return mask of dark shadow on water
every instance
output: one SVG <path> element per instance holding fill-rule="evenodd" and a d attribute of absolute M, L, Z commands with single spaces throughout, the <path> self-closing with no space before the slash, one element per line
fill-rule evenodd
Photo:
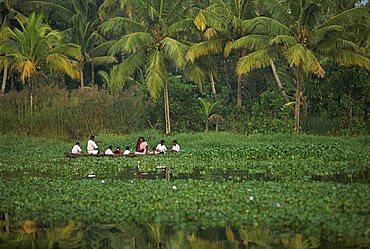
<path fill-rule="evenodd" d="M 155 169 L 151 168 L 149 169 L 133 167 L 124 168 L 123 170 L 106 173 L 97 174 L 93 173 L 81 176 L 68 176 L 77 179 L 91 178 L 104 179 L 120 179 L 124 180 L 139 179 L 151 180 L 156 179 L 178 180 L 179 179 L 190 179 L 214 181 L 226 180 L 227 181 L 248 181 L 252 180 L 261 181 L 281 181 L 292 180 L 321 181 L 319 182 L 329 181 L 347 184 L 358 183 L 370 183 L 370 170 L 364 170 L 348 173 L 324 174 L 318 174 L 299 176 L 291 176 L 282 174 L 262 173 L 249 173 L 245 171 L 237 170 L 229 170 L 227 171 L 214 169 L 205 172 L 198 168 L 194 168 L 190 173 L 179 173 L 169 168 L 163 166 L 159 166 Z M 53 172 L 49 171 L 40 171 L 33 169 L 32 170 L 0 171 L 2 177 L 6 178 L 11 177 L 15 177 L 19 178 L 26 177 L 47 177 L 51 178 L 58 177 L 66 177 L 64 176 L 60 176 Z"/>

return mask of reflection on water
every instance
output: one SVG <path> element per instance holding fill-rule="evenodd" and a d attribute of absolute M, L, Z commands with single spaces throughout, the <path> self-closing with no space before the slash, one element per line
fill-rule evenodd
<path fill-rule="evenodd" d="M 306 238 L 301 235 L 277 235 L 267 229 L 245 227 L 237 228 L 222 228 L 200 229 L 196 231 L 188 231 L 168 226 L 155 224 L 97 225 L 88 224 L 72 221 L 60 226 L 27 220 L 11 225 L 9 220 L 1 220 L 0 243 L 0 248 L 8 248 L 12 249 L 21 248 L 75 248 L 128 249 L 224 249 L 284 248 L 291 249 L 330 248 L 369 248 L 370 244 L 368 239 L 360 241 L 343 240 L 335 243 L 331 242 L 320 241 L 314 237 Z"/>
<path fill-rule="evenodd" d="M 170 168 L 163 166 L 159 166 L 156 168 L 143 168 L 132 167 L 110 172 L 100 173 L 96 173 L 92 172 L 83 176 L 74 176 L 71 178 L 79 179 L 83 178 L 114 179 L 122 179 L 126 180 L 135 179 L 144 179 L 148 180 L 153 179 L 165 179 L 169 180 L 186 179 L 192 179 L 216 181 L 222 180 L 237 181 L 247 181 L 251 180 L 262 181 L 273 181 L 290 180 L 281 174 L 263 173 L 251 173 L 240 170 L 217 170 L 217 169 L 206 171 L 195 168 L 190 173 L 178 173 Z M 316 175 L 318 174 L 307 175 L 300 177 L 295 177 L 298 179 L 312 181 L 330 181 L 349 184 L 356 183 L 370 183 L 370 170 L 362 170 L 356 172 L 346 173 L 324 174 Z M 30 177 L 59 177 L 56 173 L 46 171 L 28 170 L 26 171 L 1 171 L 1 176 L 5 178 L 14 177 L 19 178 L 23 176 Z"/>

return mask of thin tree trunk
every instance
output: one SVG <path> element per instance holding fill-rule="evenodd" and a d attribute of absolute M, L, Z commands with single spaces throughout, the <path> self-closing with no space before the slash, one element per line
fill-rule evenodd
<path fill-rule="evenodd" d="M 83 68 L 83 64 L 81 60 L 80 62 L 80 88 L 83 89 L 84 89 L 84 77 Z"/>
<path fill-rule="evenodd" d="M 95 66 L 94 62 L 91 62 L 91 79 L 92 87 L 95 83 Z"/>
<path fill-rule="evenodd" d="M 36 76 L 32 77 L 30 82 L 31 86 L 30 93 L 30 112 L 32 116 L 33 113 L 33 108 L 34 102 L 33 104 L 34 90 L 34 82 L 33 78 Z"/>
<path fill-rule="evenodd" d="M 283 95 L 286 102 L 289 102 L 289 98 L 286 92 L 283 87 L 282 83 L 278 74 L 274 63 L 273 60 L 270 59 L 270 64 L 274 75 L 277 82 L 278 86 L 282 92 Z"/>
<path fill-rule="evenodd" d="M 209 127 L 208 128 L 209 125 L 208 118 L 206 118 L 205 123 L 205 132 L 208 133 Z"/>
<path fill-rule="evenodd" d="M 162 71 L 163 69 L 163 74 L 164 96 L 164 100 L 165 118 L 165 135 L 168 135 L 170 132 L 170 118 L 169 101 L 169 97 L 168 84 L 166 76 L 166 72 L 165 65 L 163 62 Z"/>
<path fill-rule="evenodd" d="M 4 96 L 5 92 L 6 85 L 7 79 L 8 70 L 8 66 L 6 63 L 4 66 L 3 75 L 2 84 L 1 91 L 1 95 Z"/>
<path fill-rule="evenodd" d="M 295 121 L 294 128 L 296 132 L 299 132 L 300 126 L 300 106 L 301 92 L 301 88 L 303 80 L 303 66 L 301 62 L 298 67 L 298 76 L 296 86 L 296 92 L 295 111 Z"/>
<path fill-rule="evenodd" d="M 237 107 L 241 107 L 242 105 L 242 75 L 238 75 L 237 80 Z M 245 49 L 241 49 L 239 55 L 240 55 L 238 59 L 239 59 L 245 56 L 246 55 L 246 51 Z"/>
<path fill-rule="evenodd" d="M 15 89 L 14 75 L 15 74 L 11 72 L 10 77 L 11 87 L 11 91 L 14 91 Z"/>
<path fill-rule="evenodd" d="M 217 95 L 216 88 L 215 87 L 215 83 L 212 71 L 210 74 L 210 77 L 211 87 L 212 93 L 213 95 Z"/>
<path fill-rule="evenodd" d="M 10 231 L 10 216 L 8 212 L 7 211 L 4 215 L 4 219 L 6 223 L 5 230 L 8 234 Z"/>

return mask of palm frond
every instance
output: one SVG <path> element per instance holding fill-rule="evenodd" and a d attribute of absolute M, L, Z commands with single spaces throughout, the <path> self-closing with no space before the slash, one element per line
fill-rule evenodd
<path fill-rule="evenodd" d="M 180 20 L 174 23 L 167 28 L 167 31 L 168 33 L 173 35 L 174 34 L 184 32 L 189 32 L 189 30 L 192 26 L 193 28 L 193 18 L 187 18 Z"/>
<path fill-rule="evenodd" d="M 71 77 L 73 79 L 79 79 L 80 75 L 79 73 L 80 73 L 77 63 L 72 61 L 68 59 L 68 57 L 62 54 L 56 53 L 49 55 L 46 60 L 46 64 L 49 66 L 52 71 L 55 71 L 64 73 Z"/>
<path fill-rule="evenodd" d="M 136 33 L 131 33 L 124 36 L 119 40 L 110 48 L 109 52 L 112 56 L 113 55 L 120 52 L 127 53 L 132 53 L 142 47 L 148 46 L 153 43 L 155 42 L 155 40 L 151 35 L 150 33 L 142 32 L 134 32 Z"/>
<path fill-rule="evenodd" d="M 145 65 L 146 58 L 145 51 L 146 53 L 146 48 L 142 48 L 137 51 L 131 55 L 117 66 L 118 73 L 117 73 L 116 77 L 120 77 L 124 80 L 128 79 L 134 72 Z"/>
<path fill-rule="evenodd" d="M 204 83 L 206 79 L 206 77 L 202 69 L 195 63 L 188 63 L 185 69 L 184 76 L 191 81 L 197 84 L 200 89 L 202 89 L 202 83 Z"/>
<path fill-rule="evenodd" d="M 58 53 L 63 54 L 69 57 L 79 60 L 81 57 L 82 56 L 81 51 L 81 47 L 75 44 L 63 44 L 51 49 L 49 53 L 53 54 Z"/>
<path fill-rule="evenodd" d="M 217 37 L 218 33 L 218 31 L 214 28 L 207 28 L 204 33 L 203 36 L 206 39 L 204 40 L 208 40 L 215 39 Z"/>
<path fill-rule="evenodd" d="M 296 37 L 288 35 L 277 35 L 269 41 L 269 45 L 273 46 L 275 45 L 292 46 L 296 44 L 297 44 L 298 41 L 297 41 Z"/>
<path fill-rule="evenodd" d="M 161 42 L 163 49 L 165 55 L 167 59 L 171 60 L 178 68 L 182 68 L 185 66 L 186 62 L 185 58 L 187 49 L 188 47 L 180 42 L 176 40 L 169 37 L 165 37 Z"/>
<path fill-rule="evenodd" d="M 218 53 L 222 51 L 222 40 L 220 39 L 213 39 L 215 40 L 205 41 L 195 44 L 189 48 L 189 50 L 186 55 L 186 59 L 189 61 L 194 62 L 196 59 L 205 55 Z"/>
<path fill-rule="evenodd" d="M 102 4 L 99 6 L 98 13 L 98 14 L 101 20 L 109 16 L 115 16 L 116 12 L 120 9 L 120 5 L 119 0 L 104 0 Z"/>
<path fill-rule="evenodd" d="M 116 41 L 112 40 L 110 41 L 104 42 L 95 47 L 89 51 L 89 54 L 91 57 L 102 56 L 107 54 L 109 50 Z"/>
<path fill-rule="evenodd" d="M 249 36 L 245 36 L 233 42 L 232 47 L 234 49 L 245 48 L 248 50 L 252 51 L 259 50 L 264 48 L 269 44 L 269 40 L 270 36 L 264 35 L 247 35 Z"/>
<path fill-rule="evenodd" d="M 314 47 L 316 47 L 320 41 L 324 40 L 328 40 L 334 38 L 339 32 L 343 32 L 344 30 L 344 28 L 342 26 L 338 25 L 330 25 L 328 26 L 322 27 L 314 31 L 309 38 L 309 43 Z"/>
<path fill-rule="evenodd" d="M 261 5 L 262 3 L 262 8 L 268 12 L 274 19 L 282 23 L 288 23 L 291 19 L 291 18 L 288 12 L 288 9 L 282 5 L 281 1 L 277 0 L 264 0 L 259 2 Z"/>
<path fill-rule="evenodd" d="M 199 30 L 203 31 L 208 27 L 212 27 L 218 29 L 216 30 L 221 30 L 223 29 L 225 24 L 225 20 L 220 16 L 218 14 L 207 9 L 208 10 L 200 10 L 194 20 L 194 24 Z"/>
<path fill-rule="evenodd" d="M 61 16 L 66 17 L 71 16 L 75 13 L 69 9 L 57 3 L 49 1 L 19 1 L 19 8 L 23 10 L 24 11 L 29 10 L 27 11 L 31 11 L 31 10 L 35 11 L 40 8 L 44 8 L 43 9 L 45 12 L 45 8 L 56 10 L 61 13 Z"/>
<path fill-rule="evenodd" d="M 140 31 L 144 30 L 145 26 L 143 24 L 132 19 L 127 18 L 123 17 L 112 17 L 107 20 L 100 25 L 100 29 L 103 34 L 114 34 L 121 31 L 125 25 L 130 25 L 130 28 L 135 30 Z"/>
<path fill-rule="evenodd" d="M 23 61 L 16 64 L 16 69 L 21 73 L 21 77 L 20 78 L 23 83 L 25 83 L 26 79 L 27 78 L 31 78 L 36 72 L 36 66 L 33 61 L 25 60 L 27 61 Z"/>
<path fill-rule="evenodd" d="M 256 17 L 250 20 L 247 20 L 243 21 L 243 26 L 246 31 L 249 32 L 257 34 L 268 35 L 273 35 L 271 36 L 280 35 L 292 35 L 292 30 L 288 27 L 282 23 L 269 17 L 265 17 L 261 16 L 260 17 Z"/>
<path fill-rule="evenodd" d="M 352 8 L 342 12 L 332 17 L 320 26 L 319 28 L 321 28 L 333 25 L 345 26 L 351 23 L 352 18 L 353 18 L 360 15 L 369 15 L 369 9 L 366 7 L 355 7 L 357 8 Z"/>
<path fill-rule="evenodd" d="M 357 65 L 365 68 L 370 71 L 370 60 L 369 58 L 357 53 L 348 50 L 340 49 L 339 49 L 331 56 L 333 61 L 341 65 L 351 66 L 352 65 Z"/>
<path fill-rule="evenodd" d="M 249 54 L 239 59 L 238 63 L 237 64 L 236 71 L 238 75 L 245 74 L 251 72 L 252 70 L 266 67 L 270 65 L 270 59 L 274 59 L 275 57 L 272 50 L 267 48 L 267 49 L 258 50 L 258 51 Z"/>
<path fill-rule="evenodd" d="M 94 63 L 99 65 L 99 64 L 103 65 L 101 64 L 106 64 L 117 63 L 117 59 L 113 56 L 96 56 L 98 57 L 93 57 L 91 58 L 91 62 L 95 62 Z"/>
<path fill-rule="evenodd" d="M 164 75 L 163 75 L 162 71 L 163 63 L 163 59 L 160 51 L 158 50 L 154 50 L 149 54 L 146 74 L 145 76 L 149 93 L 151 97 L 154 101 L 156 101 L 160 95 L 161 90 L 163 86 Z"/>
<path fill-rule="evenodd" d="M 324 77 L 325 72 L 321 65 L 319 61 L 312 51 L 308 49 L 305 50 L 306 54 L 305 59 L 303 65 L 305 70 L 312 72 L 318 76 L 320 77 Z"/>

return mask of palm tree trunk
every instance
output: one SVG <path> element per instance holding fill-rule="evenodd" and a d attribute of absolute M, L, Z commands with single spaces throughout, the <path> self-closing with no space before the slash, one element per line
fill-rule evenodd
<path fill-rule="evenodd" d="M 6 63 L 4 66 L 3 75 L 2 84 L 1 91 L 1 95 L 4 96 L 5 92 L 7 77 L 8 70 L 8 66 Z"/>
<path fill-rule="evenodd" d="M 31 79 L 30 84 L 31 84 L 30 93 L 30 112 L 32 116 L 33 113 L 33 108 L 34 102 L 33 104 L 34 89 L 34 82 L 33 78 L 35 77 L 34 75 Z"/>
<path fill-rule="evenodd" d="M 242 105 L 242 75 L 238 75 L 237 80 L 237 107 L 241 107 Z M 237 59 L 239 59 L 245 56 L 246 55 L 246 51 L 245 49 L 241 49 L 239 54 L 239 58 Z"/>
<path fill-rule="evenodd" d="M 168 135 L 170 132 L 170 117 L 169 102 L 169 98 L 168 83 L 166 77 L 166 72 L 165 65 L 164 62 L 162 67 L 163 73 L 163 77 L 164 95 L 164 100 L 165 118 L 165 135 Z"/>
<path fill-rule="evenodd" d="M 83 89 L 84 87 L 84 77 L 83 68 L 83 64 L 81 60 L 80 62 L 80 66 L 79 64 L 80 70 L 80 88 Z"/>
<path fill-rule="evenodd" d="M 303 80 L 303 68 L 302 61 L 298 66 L 298 76 L 296 86 L 296 92 L 295 111 L 295 121 L 294 128 L 296 132 L 299 132 L 300 126 L 300 107 L 301 91 L 301 87 Z"/>
<path fill-rule="evenodd" d="M 283 87 L 282 83 L 278 74 L 274 63 L 273 60 L 270 59 L 270 64 L 274 75 L 277 82 L 278 86 L 282 92 L 283 95 L 286 102 L 289 102 L 289 98 L 286 92 L 283 88 Z"/>
<path fill-rule="evenodd" d="M 212 71 L 210 74 L 210 77 L 211 87 L 212 93 L 213 95 L 217 95 L 216 88 L 215 87 L 215 83 Z"/>
<path fill-rule="evenodd" d="M 95 66 L 94 62 L 91 62 L 91 81 L 92 87 L 95 83 Z"/>
<path fill-rule="evenodd" d="M 11 91 L 14 91 L 15 89 L 14 75 L 15 74 L 11 72 L 10 75 L 11 89 Z"/>
<path fill-rule="evenodd" d="M 205 121 L 205 132 L 208 133 L 209 128 L 209 124 L 208 117 Z"/>

